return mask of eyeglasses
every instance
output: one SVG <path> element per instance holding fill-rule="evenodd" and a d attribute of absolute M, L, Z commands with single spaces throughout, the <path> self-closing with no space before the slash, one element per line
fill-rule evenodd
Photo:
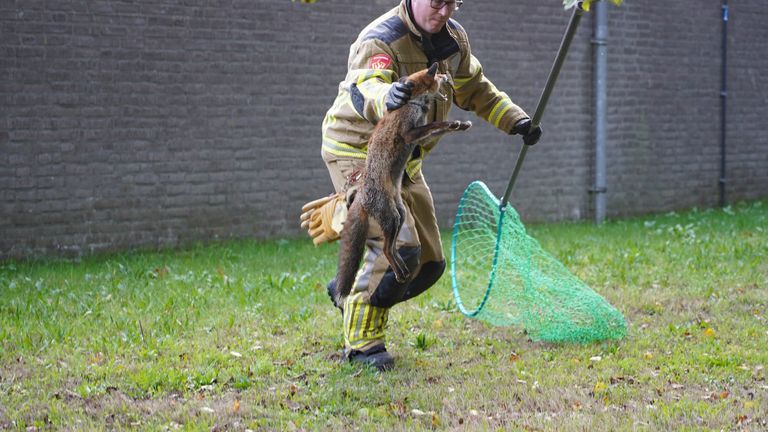
<path fill-rule="evenodd" d="M 452 6 L 454 10 L 458 10 L 463 4 L 463 0 L 431 0 L 431 8 L 438 10 L 442 9 L 445 5 Z"/>

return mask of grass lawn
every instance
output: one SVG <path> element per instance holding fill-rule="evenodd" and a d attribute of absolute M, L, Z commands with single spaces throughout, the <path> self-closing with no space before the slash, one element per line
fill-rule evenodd
<path fill-rule="evenodd" d="M 86 258 L 77 262 L 58 260 L 0 263 L 0 429 L 271 430 L 355 429 L 370 430 L 464 429 L 469 430 L 768 430 L 768 201 L 741 204 L 721 210 L 704 210 L 609 222 L 599 228 L 585 222 L 527 227 L 544 248 L 626 315 L 630 330 L 623 341 L 586 345 L 550 345 L 530 342 L 520 328 L 497 328 L 464 317 L 454 307 L 448 274 L 425 295 L 394 308 L 390 316 L 387 345 L 398 361 L 395 371 L 383 373 L 339 361 L 341 318 L 327 298 L 324 287 L 335 271 L 336 245 L 314 248 L 308 239 L 268 242 L 239 241 L 174 251 L 140 252 Z"/>

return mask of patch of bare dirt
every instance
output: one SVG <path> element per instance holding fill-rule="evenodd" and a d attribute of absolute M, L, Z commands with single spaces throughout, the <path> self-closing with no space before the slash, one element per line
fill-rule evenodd
<path fill-rule="evenodd" d="M 212 430 L 230 431 L 245 430 L 248 419 L 253 418 L 254 411 L 258 409 L 258 404 L 251 400 L 244 400 L 241 393 L 232 391 L 221 394 L 211 394 L 203 392 L 190 396 L 173 393 L 156 397 L 136 398 L 129 395 L 117 388 L 110 387 L 105 394 L 86 398 L 80 398 L 71 395 L 67 396 L 68 402 L 80 405 L 89 418 L 96 420 L 103 419 L 107 428 L 134 427 L 140 429 L 147 420 L 166 422 L 166 428 L 170 430 L 181 429 L 187 423 L 196 423 L 201 419 L 208 418 L 216 420 Z"/>

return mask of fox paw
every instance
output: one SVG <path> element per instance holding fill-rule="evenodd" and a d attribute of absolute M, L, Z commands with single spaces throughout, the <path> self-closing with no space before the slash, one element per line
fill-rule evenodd
<path fill-rule="evenodd" d="M 394 271 L 396 281 L 399 283 L 404 283 L 408 280 L 410 276 L 410 272 L 406 270 L 402 272 Z"/>
<path fill-rule="evenodd" d="M 452 123 L 450 127 L 451 130 L 465 130 L 469 129 L 472 125 L 473 124 L 469 121 L 459 121 L 457 120 Z"/>

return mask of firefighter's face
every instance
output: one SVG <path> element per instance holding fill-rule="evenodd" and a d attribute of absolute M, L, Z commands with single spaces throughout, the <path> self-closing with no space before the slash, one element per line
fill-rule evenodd
<path fill-rule="evenodd" d="M 444 26 L 454 11 L 456 5 L 454 1 L 412 0 L 412 11 L 417 25 L 423 30 L 432 34 L 438 33 Z M 432 2 L 439 6 L 439 10 L 432 7 Z"/>

